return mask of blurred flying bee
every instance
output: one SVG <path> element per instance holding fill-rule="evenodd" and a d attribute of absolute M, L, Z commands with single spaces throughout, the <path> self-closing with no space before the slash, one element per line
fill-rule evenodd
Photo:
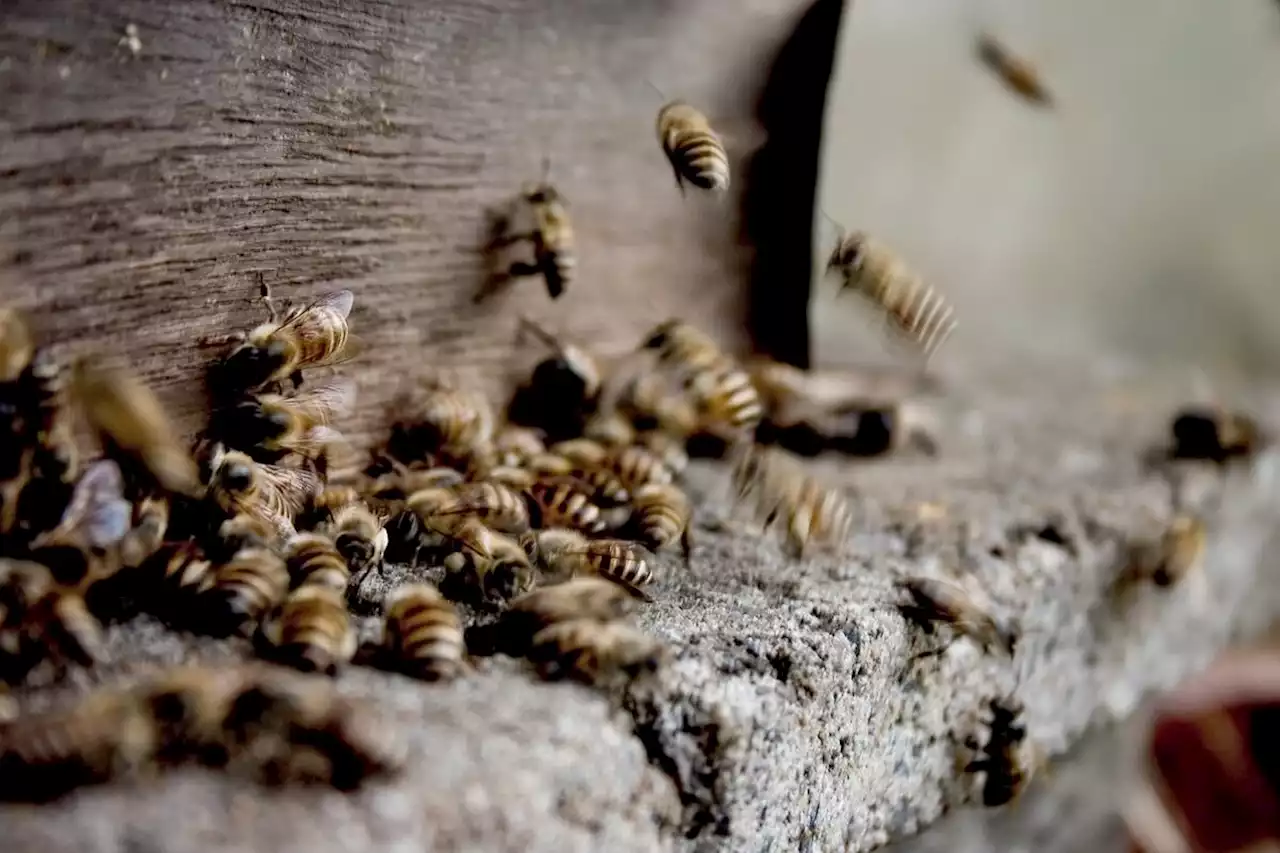
<path fill-rule="evenodd" d="M 513 600 L 497 622 L 473 628 L 467 632 L 468 646 L 473 653 L 501 653 L 520 658 L 527 653 L 535 635 L 544 628 L 557 623 L 578 619 L 606 622 L 625 618 L 635 611 L 640 601 L 632 590 L 601 578 L 583 577 L 533 590 Z"/>
<path fill-rule="evenodd" d="M 1000 652 L 1012 658 L 1019 633 L 1013 625 L 1002 625 L 993 617 L 982 610 L 974 600 L 960 585 L 942 580 L 919 577 L 912 577 L 898 582 L 900 588 L 910 599 L 897 607 L 905 618 L 921 627 L 926 634 L 932 634 L 938 625 L 950 626 L 954 639 L 964 635 L 970 637 L 987 653 Z M 946 651 L 951 643 L 947 642 L 933 650 L 923 653 L 917 657 L 938 655 Z"/>
<path fill-rule="evenodd" d="M 592 685 L 610 684 L 630 680 L 658 669 L 667 655 L 659 641 L 627 623 L 618 621 L 602 622 L 594 619 L 578 618 L 553 623 L 540 630 L 532 639 L 527 656 L 535 665 L 540 676 L 548 680 L 571 679 Z"/>
<path fill-rule="evenodd" d="M 676 485 L 655 483 L 642 486 L 632 496 L 632 517 L 629 523 L 637 539 L 649 549 L 655 551 L 679 541 L 686 566 L 690 564 L 692 547 L 689 529 L 692 516 L 692 507 L 687 496 Z"/>
<path fill-rule="evenodd" d="M 1176 414 L 1171 427 L 1173 442 L 1170 454 L 1174 459 L 1199 459 L 1210 460 L 1221 464 L 1233 458 L 1245 458 L 1254 454 L 1266 441 L 1256 421 L 1246 414 L 1208 406 L 1202 407 L 1186 407 Z"/>
<path fill-rule="evenodd" d="M 479 448 L 491 443 L 495 424 L 494 413 L 487 398 L 476 390 L 456 387 L 432 381 L 414 408 L 415 419 L 395 425 L 387 450 L 400 462 L 409 463 L 441 457 L 441 461 L 468 459 Z"/>
<path fill-rule="evenodd" d="M 527 591 L 534 583 L 534 574 L 527 554 L 518 540 L 489 529 L 475 517 L 467 517 L 453 528 L 448 537 L 455 550 L 445 558 L 446 582 L 460 594 L 449 596 L 456 598 L 466 597 L 479 603 L 507 601 Z"/>
<path fill-rule="evenodd" d="M 747 373 L 728 360 L 723 360 L 706 371 L 691 376 L 689 380 L 700 404 L 699 426 L 706 432 L 731 438 L 735 436 L 750 435 L 756 428 L 762 419 L 764 412 L 759 396 Z"/>
<path fill-rule="evenodd" d="M 128 567 L 138 567 L 161 547 L 169 523 L 170 505 L 168 499 L 161 496 L 151 496 L 139 501 L 133 508 L 133 525 L 120 541 L 121 565 Z"/>
<path fill-rule="evenodd" d="M 200 592 L 208 630 L 213 633 L 227 635 L 235 633 L 261 618 L 264 614 L 283 600 L 289 589 L 290 577 L 284 561 L 272 551 L 261 549 L 243 549 L 228 562 L 214 568 L 205 589 Z"/>
<path fill-rule="evenodd" d="M 320 583 L 304 583 L 288 595 L 273 614 L 264 620 L 260 639 L 265 645 L 264 653 L 272 660 L 305 672 L 316 672 L 331 676 L 354 656 L 357 645 L 357 635 L 348 613 L 342 591 Z"/>
<path fill-rule="evenodd" d="M 592 502 L 590 487 L 571 477 L 548 477 L 538 480 L 527 493 L 531 500 L 531 508 L 535 526 L 544 527 L 565 527 L 591 534 L 600 533 L 606 526 L 599 506 Z"/>
<path fill-rule="evenodd" d="M 804 471 L 795 458 L 787 454 L 755 445 L 746 450 L 735 465 L 733 478 L 738 501 L 755 495 L 755 513 L 764 529 L 768 530 L 779 521 L 783 524 L 787 543 L 797 557 L 802 558 L 810 542 L 830 544 L 838 548 L 847 538 L 852 522 L 851 510 L 841 490 L 824 484 Z"/>
<path fill-rule="evenodd" d="M 547 180 L 550 169 L 549 161 L 544 159 L 544 173 L 541 181 L 527 183 L 522 188 L 516 204 L 508 214 L 494 216 L 494 237 L 489 246 L 490 250 L 499 250 L 517 243 L 528 242 L 532 249 L 532 260 L 516 260 L 504 270 L 496 271 L 473 301 L 479 304 L 514 278 L 542 276 L 551 299 L 558 299 L 571 282 L 575 271 L 574 234 L 565 200 L 558 190 Z"/>
<path fill-rule="evenodd" d="M 277 394 L 262 394 L 238 404 L 229 414 L 228 436 L 234 446 L 251 449 L 265 461 L 273 461 L 292 451 L 313 459 L 325 449 L 332 433 L 327 429 L 334 419 L 350 411 L 354 401 L 354 384 L 347 381 L 334 381 L 298 391 L 288 397 Z"/>
<path fill-rule="evenodd" d="M 361 346 L 349 332 L 348 319 L 354 300 L 352 291 L 343 290 L 328 294 L 307 305 L 290 309 L 281 319 L 271 300 L 269 288 L 264 284 L 260 288 L 269 313 L 269 320 L 244 335 L 233 336 L 231 340 L 242 339 L 220 366 L 220 384 L 246 391 L 289 378 L 296 389 L 302 384 L 302 369 L 337 365 L 357 356 Z"/>
<path fill-rule="evenodd" d="M 83 589 L 95 581 L 113 574 L 119 567 L 121 542 L 130 531 L 133 507 L 123 496 L 124 485 L 119 467 L 112 460 L 98 460 L 87 467 L 75 486 L 71 498 L 59 522 L 54 528 L 39 535 L 31 542 L 29 552 L 32 558 L 46 565 L 59 583 Z"/>
<path fill-rule="evenodd" d="M 76 361 L 71 370 L 71 392 L 90 424 L 96 432 L 106 454 L 121 464 L 127 484 L 136 484 L 144 471 L 165 490 L 194 497 L 201 493 L 197 465 L 181 442 L 175 427 L 152 390 L 131 374 L 86 358 Z"/>
<path fill-rule="evenodd" d="M 862 231 L 853 231 L 841 236 L 832 252 L 827 265 L 828 271 L 836 271 L 842 278 L 841 290 L 850 289 L 860 293 L 882 309 L 901 332 L 919 348 L 926 358 L 932 355 L 950 335 L 956 326 L 953 309 L 939 292 L 927 284 L 890 249 Z"/>
<path fill-rule="evenodd" d="M 1031 103 L 1042 106 L 1052 106 L 1053 99 L 1036 68 L 1028 61 L 1015 55 L 1004 45 L 989 33 L 980 33 L 977 39 L 977 52 L 980 60 L 1000 78 L 1008 88 Z"/>
<path fill-rule="evenodd" d="M 341 592 L 347 589 L 350 573 L 347 561 L 330 538 L 320 533 L 299 533 L 284 544 L 283 554 L 291 585 L 295 588 L 306 586 L 321 586 Z"/>
<path fill-rule="evenodd" d="M 671 318 L 653 327 L 644 337 L 640 346 L 640 350 L 650 350 L 655 353 L 660 364 L 676 364 L 691 374 L 707 370 L 723 359 L 724 355 L 719 346 L 710 336 L 691 324 L 677 318 Z"/>
<path fill-rule="evenodd" d="M 624 540 L 612 539 L 589 540 L 575 531 L 551 528 L 537 532 L 534 540 L 538 558 L 550 572 L 569 578 L 595 575 L 607 579 L 628 589 L 636 597 L 646 601 L 653 600 L 643 589 L 654 581 L 654 573 L 640 547 Z"/>
<path fill-rule="evenodd" d="M 461 622 L 453 605 L 430 584 L 418 583 L 399 586 L 389 594 L 386 602 L 383 632 L 383 653 L 387 666 L 412 677 L 428 681 L 447 680 L 459 675 L 465 667 L 465 647 Z"/>
<path fill-rule="evenodd" d="M 215 452 L 212 466 L 213 470 L 209 490 L 217 505 L 229 516 L 244 513 L 254 514 L 269 520 L 285 535 L 290 535 L 294 517 L 304 509 L 321 489 L 320 479 L 313 473 L 305 470 L 286 468 L 255 461 L 245 453 L 220 449 Z"/>
<path fill-rule="evenodd" d="M 519 321 L 519 337 L 530 333 L 552 351 L 552 355 L 538 362 L 527 381 L 518 388 L 510 403 L 508 414 L 511 422 L 538 428 L 552 441 L 578 436 L 599 402 L 605 374 L 604 366 L 598 358 L 584 348 L 562 339 L 529 318 L 522 316 Z"/>
<path fill-rule="evenodd" d="M 727 191 L 730 184 L 730 165 L 722 142 L 703 113 L 683 101 L 672 101 L 661 107 L 657 117 L 656 128 L 663 150 L 673 169 L 678 187 L 683 194 L 685 181 L 700 189 L 719 192 Z"/>
<path fill-rule="evenodd" d="M 982 789 L 983 804 L 988 807 L 1002 806 L 1016 799 L 1026 788 L 1042 759 L 1027 740 L 1026 726 L 1022 719 L 1023 707 L 1015 698 L 993 699 L 988 703 L 991 714 L 988 737 L 978 750 L 980 754 L 966 765 L 967 772 L 985 772 L 985 778 Z M 970 738 L 969 745 L 977 749 L 976 738 Z"/>

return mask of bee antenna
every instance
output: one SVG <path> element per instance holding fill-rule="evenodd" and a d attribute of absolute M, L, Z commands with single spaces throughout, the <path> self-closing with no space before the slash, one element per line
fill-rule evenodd
<path fill-rule="evenodd" d="M 645 79 L 646 84 L 658 94 L 660 99 L 665 103 L 668 99 L 664 92 L 658 87 L 647 77 Z"/>

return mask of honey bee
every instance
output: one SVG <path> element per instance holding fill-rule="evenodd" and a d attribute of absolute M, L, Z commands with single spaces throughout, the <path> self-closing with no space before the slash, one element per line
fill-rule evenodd
<path fill-rule="evenodd" d="M 621 506 L 629 500 L 629 492 L 617 474 L 605 465 L 610 455 L 606 447 L 588 439 L 575 439 L 554 444 L 546 454 L 529 461 L 529 467 L 540 475 L 549 476 L 571 477 L 590 487 L 593 502 L 602 508 Z"/>
<path fill-rule="evenodd" d="M 629 415 L 638 429 L 650 434 L 662 434 L 673 444 L 678 444 L 684 453 L 684 440 L 698 431 L 702 419 L 696 401 L 686 394 L 674 391 L 666 377 L 657 373 L 645 373 L 636 377 L 622 389 L 618 403 L 619 409 Z"/>
<path fill-rule="evenodd" d="M 544 161 L 544 178 L 540 181 L 523 185 L 518 199 L 522 210 L 513 210 L 509 215 L 495 217 L 495 237 L 489 248 L 497 250 L 526 240 L 532 245 L 533 261 L 518 260 L 511 263 L 506 270 L 496 272 L 473 300 L 477 305 L 514 278 L 542 276 L 551 299 L 558 299 L 571 282 L 575 272 L 574 234 L 565 199 L 547 179 L 550 164 Z M 522 230 L 514 221 L 518 211 L 530 220 L 527 231 Z"/>
<path fill-rule="evenodd" d="M 142 471 L 167 491 L 195 497 L 201 494 L 197 465 L 179 439 L 176 429 L 154 393 L 137 378 L 121 369 L 102 365 L 86 358 L 76 361 L 71 370 L 71 393 L 98 436 L 108 456 L 127 466 L 125 482 L 136 482 Z"/>
<path fill-rule="evenodd" d="M 387 596 L 383 640 L 385 657 L 389 665 L 404 674 L 427 681 L 448 680 L 460 674 L 465 668 L 465 647 L 461 622 L 453 605 L 430 584 L 416 583 L 399 586 Z"/>
<path fill-rule="evenodd" d="M 531 515 L 535 516 L 534 525 L 541 527 L 565 527 L 591 534 L 602 532 L 606 525 L 599 508 L 590 498 L 591 492 L 588 486 L 575 479 L 567 477 L 548 477 L 538 480 L 527 493 L 531 500 Z"/>
<path fill-rule="evenodd" d="M 863 231 L 854 231 L 841 236 L 828 261 L 827 270 L 838 272 L 842 278 L 841 290 L 851 289 L 862 294 L 882 309 L 903 334 L 915 344 L 928 359 L 950 335 L 956 326 L 953 309 L 939 292 L 927 284 L 890 249 Z"/>
<path fill-rule="evenodd" d="M 50 660 L 61 667 L 68 661 L 87 667 L 101 658 L 102 626 L 90 612 L 83 597 L 76 591 L 58 585 L 46 566 L 26 561 L 0 560 L 0 679 L 9 683 L 20 683 L 41 661 Z"/>
<path fill-rule="evenodd" d="M 280 541 L 279 531 L 274 524 L 260 516 L 249 513 L 239 513 L 223 521 L 217 531 L 217 548 L 209 553 L 211 557 L 218 560 L 227 559 L 243 548 L 274 548 Z"/>
<path fill-rule="evenodd" d="M 980 33 L 977 39 L 977 52 L 980 60 L 1000 78 L 1008 88 L 1028 101 L 1039 106 L 1052 106 L 1053 99 L 1036 68 L 1028 61 L 1015 55 L 992 35 L 988 33 Z"/>
<path fill-rule="evenodd" d="M 323 451 L 334 434 L 328 428 L 334 419 L 348 412 L 353 407 L 355 386 L 350 381 L 335 381 L 301 390 L 288 397 L 277 394 L 262 394 L 238 404 L 231 413 L 231 432 L 238 447 L 252 448 L 270 462 L 290 452 L 296 452 L 307 457 L 315 457 Z"/>
<path fill-rule="evenodd" d="M 716 435 L 750 434 L 758 426 L 764 415 L 764 409 L 757 391 L 748 374 L 728 360 L 723 360 L 708 370 L 690 377 L 691 386 L 697 395 L 700 410 L 699 419 L 701 429 Z"/>
<path fill-rule="evenodd" d="M 338 511 L 326 529 L 332 536 L 337 549 L 345 559 L 352 572 L 367 570 L 381 563 L 387 549 L 389 536 L 383 524 L 383 520 L 362 503 L 350 504 Z"/>
<path fill-rule="evenodd" d="M 232 634 L 259 619 L 284 598 L 289 589 L 290 577 L 284 561 L 273 552 L 263 549 L 243 549 L 228 562 L 213 569 L 205 589 L 200 594 L 208 616 L 209 631 L 220 634 Z"/>
<path fill-rule="evenodd" d="M 332 675 L 353 657 L 357 646 L 357 635 L 348 613 L 342 591 L 324 584 L 307 582 L 289 594 L 273 615 L 264 621 L 261 638 L 269 647 L 268 655 L 272 660 L 303 671 Z"/>
<path fill-rule="evenodd" d="M 632 543 L 616 539 L 587 540 L 575 531 L 552 529 L 538 531 L 535 541 L 538 555 L 549 571 L 572 577 L 597 575 L 625 587 L 637 598 L 647 601 L 653 600 L 643 589 L 654 581 L 654 573 L 640 548 Z"/>
<path fill-rule="evenodd" d="M 452 488 L 434 487 L 415 491 L 406 502 L 404 512 L 398 517 L 404 520 L 398 525 L 402 532 L 418 547 L 432 547 L 440 544 L 443 540 L 466 516 L 455 511 L 459 503 L 458 495 Z"/>
<path fill-rule="evenodd" d="M 518 337 L 530 332 L 554 353 L 537 363 L 528 379 L 518 388 L 509 405 L 508 415 L 511 422 L 536 427 L 551 441 L 580 435 L 588 417 L 596 410 L 604 383 L 605 365 L 588 350 L 558 337 L 529 318 L 521 316 Z"/>
<path fill-rule="evenodd" d="M 456 503 L 448 512 L 473 516 L 492 529 L 502 533 L 517 534 L 528 531 L 531 522 L 529 505 L 523 494 L 505 486 L 490 482 L 464 484 L 455 488 Z"/>
<path fill-rule="evenodd" d="M 168 528 L 170 505 L 168 499 L 161 496 L 152 496 L 142 500 L 134 507 L 132 528 L 120 540 L 121 563 L 127 567 L 137 567 L 158 550 L 163 543 L 165 534 Z"/>
<path fill-rule="evenodd" d="M 756 497 L 756 513 L 766 531 L 780 520 L 785 526 L 785 538 L 796 557 L 801 559 L 811 542 L 834 544 L 837 548 L 847 538 L 852 522 L 852 513 L 840 489 L 830 487 L 804 472 L 795 458 L 781 452 L 753 446 L 747 450 L 735 465 L 734 478 L 738 499 L 742 500 L 754 493 Z"/>
<path fill-rule="evenodd" d="M 32 540 L 29 551 L 32 558 L 48 566 L 58 583 L 81 588 L 113 573 L 119 568 L 119 547 L 131 528 L 132 505 L 122 497 L 123 481 L 119 467 L 112 460 L 99 460 L 87 467 L 73 489 L 71 500 L 57 525 Z"/>
<path fill-rule="evenodd" d="M 546 451 L 546 446 L 539 430 L 506 423 L 496 434 L 493 441 L 496 466 L 519 466 L 529 459 Z"/>
<path fill-rule="evenodd" d="M 654 351 L 660 364 L 671 364 L 678 365 L 691 374 L 707 370 L 722 360 L 724 355 L 719 346 L 709 335 L 691 324 L 677 318 L 672 318 L 655 325 L 643 338 L 640 349 Z"/>
<path fill-rule="evenodd" d="M 673 101 L 664 105 L 658 113 L 656 127 L 663 150 L 673 169 L 678 187 L 683 194 L 685 181 L 700 189 L 723 193 L 730 187 L 730 166 L 722 141 L 712 128 L 705 115 L 684 101 Z"/>
<path fill-rule="evenodd" d="M 984 652 L 991 653 L 998 650 L 1012 659 L 1018 638 L 1018 631 L 1013 625 L 1002 625 L 981 609 L 959 584 L 920 577 L 913 577 L 900 581 L 899 585 L 910 600 L 897 606 L 904 617 L 920 626 L 926 634 L 932 634 L 938 625 L 950 626 L 954 637 L 968 636 L 980 645 Z M 949 642 L 932 651 L 924 653 L 919 657 L 941 654 L 950 646 Z"/>
<path fill-rule="evenodd" d="M 475 517 L 468 517 L 454 527 L 448 537 L 457 549 L 445 558 L 446 578 L 461 594 L 478 593 L 481 601 L 506 601 L 527 591 L 534 583 L 534 575 L 527 553 L 518 540 L 491 530 Z"/>
<path fill-rule="evenodd" d="M 292 587 L 320 586 L 342 592 L 347 589 L 350 573 L 346 560 L 332 540 L 320 533 L 299 533 L 285 543 L 283 555 Z"/>
<path fill-rule="evenodd" d="M 531 488 L 538 478 L 538 474 L 526 468 L 516 467 L 499 466 L 491 469 L 486 474 L 486 481 L 523 492 Z"/>
<path fill-rule="evenodd" d="M 1218 407 L 1187 407 L 1177 413 L 1172 423 L 1173 446 L 1170 455 L 1176 459 L 1199 459 L 1210 460 L 1221 464 L 1233 458 L 1251 457 L 1266 441 L 1256 421 L 1247 414 L 1229 411 Z"/>
<path fill-rule="evenodd" d="M 397 424 L 389 448 L 395 457 L 402 461 L 416 461 L 440 456 L 446 459 L 468 459 L 478 448 L 491 444 L 495 422 L 494 414 L 487 398 L 477 390 L 451 387 L 446 384 L 434 383 L 427 391 L 416 408 L 416 421 Z"/>
<path fill-rule="evenodd" d="M 301 385 L 301 371 L 305 368 L 331 366 L 348 361 L 357 355 L 361 346 L 349 332 L 348 319 L 354 300 L 352 291 L 343 290 L 328 294 L 307 305 L 291 309 L 281 319 L 271 301 L 269 290 L 264 283 L 261 293 L 269 311 L 269 321 L 251 330 L 227 357 L 220 369 L 226 377 L 243 389 L 253 389 L 288 378 L 296 388 Z"/>
<path fill-rule="evenodd" d="M 591 685 L 610 684 L 622 680 L 630 680 L 658 669 L 666 657 L 666 650 L 656 639 L 623 622 L 601 622 L 593 619 L 579 618 L 553 623 L 540 630 L 532 639 L 527 656 L 535 665 L 540 676 L 547 680 L 572 679 Z"/>
<path fill-rule="evenodd" d="M 690 459 L 684 442 L 681 438 L 660 430 L 652 430 L 639 433 L 636 445 L 647 450 L 663 463 L 674 477 L 679 477 L 687 468 Z M 661 484 L 659 478 L 646 481 Z M 636 471 L 638 475 L 640 470 L 639 466 Z M 628 480 L 624 475 L 624 483 Z"/>
<path fill-rule="evenodd" d="M 981 746 L 980 755 L 966 765 L 967 772 L 985 772 L 982 794 L 983 804 L 988 807 L 1002 806 L 1016 799 L 1024 790 L 1033 777 L 1040 759 L 1027 740 L 1026 726 L 1022 720 L 1023 708 L 1021 703 L 1011 696 L 1005 699 L 992 699 L 989 703 L 991 718 L 986 743 Z M 971 747 L 976 745 L 975 739 L 970 739 Z"/>
<path fill-rule="evenodd" d="M 218 506 L 229 515 L 248 513 L 267 519 L 286 535 L 290 534 L 294 517 L 310 504 L 313 498 L 321 489 L 320 478 L 310 471 L 288 468 L 257 462 L 242 452 L 219 449 L 214 456 L 210 492 Z"/>
<path fill-rule="evenodd" d="M 635 612 L 640 600 L 630 589 L 598 577 L 582 577 L 533 590 L 513 600 L 497 622 L 475 628 L 468 632 L 468 647 L 485 653 L 496 652 L 520 658 L 527 653 L 535 635 L 544 628 L 556 623 L 578 619 L 606 622 L 625 618 Z"/>
<path fill-rule="evenodd" d="M 643 485 L 632 497 L 632 517 L 630 523 L 636 534 L 636 538 L 649 549 L 655 551 L 679 541 L 686 566 L 690 563 L 692 548 L 689 527 L 692 516 L 692 506 L 683 491 L 671 484 L 654 484 Z"/>
<path fill-rule="evenodd" d="M 588 418 L 584 426 L 583 437 L 597 442 L 609 448 L 622 448 L 633 444 L 637 439 L 637 432 L 631 421 L 617 410 L 609 412 L 598 412 Z"/>

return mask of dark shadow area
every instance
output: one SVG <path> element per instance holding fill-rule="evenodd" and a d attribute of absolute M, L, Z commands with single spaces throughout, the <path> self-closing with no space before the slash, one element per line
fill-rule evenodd
<path fill-rule="evenodd" d="M 757 252 L 752 270 L 748 321 L 757 351 L 784 362 L 807 368 L 810 362 L 810 340 L 807 313 L 812 267 L 812 217 L 817 191 L 822 130 L 827 90 L 834 64 L 844 0 L 815 0 L 775 58 L 755 113 L 768 138 L 745 167 L 744 236 Z"/>

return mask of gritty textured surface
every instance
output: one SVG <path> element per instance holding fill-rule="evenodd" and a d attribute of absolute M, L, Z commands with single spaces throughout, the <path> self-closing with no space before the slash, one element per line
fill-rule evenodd
<path fill-rule="evenodd" d="M 958 743 L 974 726 L 980 704 L 994 692 L 1017 688 L 1027 705 L 1031 737 L 1059 753 L 1087 728 L 1131 711 L 1143 691 L 1169 685 L 1239 633 L 1252 631 L 1280 609 L 1280 595 L 1261 556 L 1276 519 L 1271 460 L 1184 488 L 1186 501 L 1213 507 L 1210 555 L 1203 572 L 1172 591 L 1145 590 L 1122 612 L 1105 597 L 1121 548 L 1133 536 L 1156 532 L 1171 510 L 1170 482 L 1144 471 L 1139 457 L 1161 433 L 1162 411 L 1111 405 L 1118 397 L 1078 386 L 1074 410 L 1047 421 L 1033 403 L 967 393 L 937 460 L 913 458 L 829 470 L 850 484 L 859 522 L 845 554 L 791 562 L 771 539 L 718 532 L 738 522 L 724 511 L 722 472 L 706 465 L 693 473 L 692 487 L 701 499 L 693 575 L 672 570 L 642 621 L 676 648 L 676 662 L 652 684 L 638 685 L 619 701 L 572 686 L 536 684 L 516 663 L 498 658 L 453 687 L 430 687 L 378 673 L 352 672 L 339 679 L 344 690 L 373 696 L 413 740 L 409 775 L 349 798 L 311 792 L 259 793 L 210 773 L 190 772 L 167 782 L 87 790 L 53 806 L 0 808 L 0 826 L 26 850 L 127 849 L 127 838 L 147 849 L 429 850 L 863 850 L 907 834 L 973 797 L 971 782 L 957 773 Z M 890 606 L 890 579 L 907 572 L 972 573 L 988 587 L 995 612 L 1021 620 L 1025 637 L 1015 664 L 983 658 L 965 642 L 940 659 L 908 668 L 907 657 L 926 646 Z M 188 643 L 149 624 L 118 628 L 113 646 L 122 659 L 93 677 L 110 679 L 144 661 L 176 659 Z M 921 521 L 917 509 L 923 501 L 946 508 L 945 518 Z M 201 656 L 229 654 L 226 643 L 199 643 Z M 25 699 L 32 708 L 53 700 L 45 689 Z"/>

